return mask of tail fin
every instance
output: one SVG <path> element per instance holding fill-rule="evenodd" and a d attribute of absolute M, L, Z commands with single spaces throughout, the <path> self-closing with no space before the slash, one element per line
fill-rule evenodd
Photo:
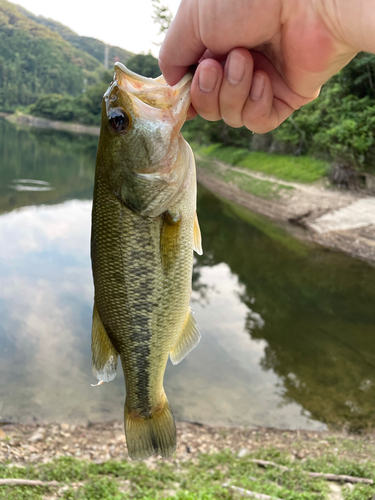
<path fill-rule="evenodd" d="M 173 454 L 176 448 L 176 428 L 172 412 L 166 397 L 163 402 L 152 409 L 148 417 L 144 417 L 137 411 L 128 409 L 125 402 L 125 431 L 128 450 L 130 458 L 138 460 L 145 459 L 156 453 L 165 458 Z"/>

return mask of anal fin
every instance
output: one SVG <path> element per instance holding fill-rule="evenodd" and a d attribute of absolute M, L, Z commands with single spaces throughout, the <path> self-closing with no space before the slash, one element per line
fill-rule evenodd
<path fill-rule="evenodd" d="M 170 353 L 171 362 L 175 365 L 177 364 L 189 354 L 199 342 L 201 337 L 195 320 L 191 309 L 190 307 L 184 324 L 183 329 L 176 343 Z"/>
<path fill-rule="evenodd" d="M 193 248 L 198 255 L 202 255 L 203 254 L 201 233 L 197 216 L 197 213 L 195 213 L 194 223 L 193 238 Z"/>
<path fill-rule="evenodd" d="M 117 369 L 118 359 L 118 353 L 110 340 L 99 315 L 96 305 L 94 302 L 92 333 L 92 367 L 93 373 L 99 381 L 109 382 L 115 378 Z"/>

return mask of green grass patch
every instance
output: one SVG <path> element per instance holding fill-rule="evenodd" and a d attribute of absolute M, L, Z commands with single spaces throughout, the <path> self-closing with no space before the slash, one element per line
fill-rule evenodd
<path fill-rule="evenodd" d="M 294 190 L 294 188 L 290 186 L 266 180 L 256 179 L 244 173 L 232 170 L 231 168 L 223 168 L 216 165 L 214 160 L 204 158 L 204 159 L 197 159 L 197 165 L 204 170 L 210 175 L 222 181 L 235 185 L 243 191 L 265 199 L 271 200 L 280 199 L 286 196 L 290 196 Z"/>
<path fill-rule="evenodd" d="M 161 461 L 155 462 L 155 467 L 149 468 L 145 463 L 111 460 L 103 464 L 97 464 L 72 458 L 61 458 L 47 464 L 41 464 L 17 468 L 1 465 L 0 477 L 18 477 L 48 481 L 55 480 L 61 483 L 60 488 L 28 487 L 0 487 L 0 499 L 15 500 L 39 500 L 51 498 L 58 493 L 58 497 L 67 500 L 114 500 L 127 499 L 152 500 L 164 498 L 182 500 L 235 500 L 240 498 L 239 494 L 229 488 L 223 487 L 224 483 L 280 498 L 291 500 L 322 500 L 328 498 L 329 484 L 325 480 L 308 478 L 307 471 L 329 472 L 375 478 L 375 465 L 370 461 L 360 462 L 356 460 L 338 459 L 335 453 L 329 452 L 318 458 L 310 458 L 303 462 L 291 462 L 289 454 L 273 448 L 261 448 L 256 452 L 241 458 L 229 451 L 225 451 L 212 454 L 203 454 L 192 460 L 173 463 Z M 342 491 L 345 500 L 366 500 L 374 496 L 375 490 L 373 486 L 356 485 L 351 488 L 343 486 Z M 292 471 L 283 471 L 275 467 L 262 468 L 251 462 L 251 458 L 262 458 L 290 467 Z"/>
<path fill-rule="evenodd" d="M 329 165 L 327 162 L 304 156 L 295 157 L 290 155 L 269 154 L 262 152 L 252 152 L 246 149 L 224 146 L 218 144 L 214 144 L 206 147 L 198 147 L 194 144 L 194 152 L 199 156 L 206 158 L 213 158 L 228 164 L 274 176 L 280 179 L 293 182 L 310 183 L 315 182 L 327 176 Z"/>

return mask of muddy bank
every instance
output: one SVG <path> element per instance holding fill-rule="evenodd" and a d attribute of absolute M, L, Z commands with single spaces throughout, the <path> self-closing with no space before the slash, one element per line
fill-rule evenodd
<path fill-rule="evenodd" d="M 195 458 L 199 453 L 212 453 L 228 449 L 243 456 L 247 453 L 251 453 L 263 447 L 272 447 L 280 451 L 288 451 L 292 460 L 303 460 L 309 457 L 318 457 L 325 453 L 328 447 L 334 444 L 339 448 L 342 443 L 353 442 L 350 454 L 345 450 L 345 458 L 355 458 L 367 451 L 369 457 L 374 455 L 375 435 L 367 434 L 362 436 L 340 433 L 308 431 L 301 430 L 293 431 L 261 427 L 243 428 L 214 427 L 198 424 L 177 422 L 177 450 L 171 461 Z M 66 424 L 28 425 L 1 425 L 0 430 L 0 462 L 9 461 L 17 463 L 38 462 L 46 462 L 61 456 L 69 456 L 101 463 L 111 459 L 128 459 L 123 424 L 119 422 L 89 424 L 85 427 Z M 152 457 L 145 461 L 149 464 L 162 459 L 158 457 Z"/>
<path fill-rule="evenodd" d="M 310 185 L 287 182 L 255 172 L 248 172 L 217 162 L 215 166 L 219 169 L 229 169 L 245 177 L 273 183 L 277 185 L 287 186 L 291 190 L 274 199 L 266 199 L 241 189 L 233 183 L 225 182 L 215 177 L 205 169 L 201 167 L 198 159 L 197 173 L 198 181 L 206 187 L 220 195 L 251 210 L 276 220 L 283 221 L 296 237 L 313 241 L 328 248 L 344 252 L 353 257 L 375 262 L 375 197 L 367 195 L 363 193 L 343 191 L 329 188 L 322 184 Z"/>
<path fill-rule="evenodd" d="M 39 128 L 43 128 L 52 129 L 60 131 L 67 131 L 75 133 L 86 134 L 98 136 L 100 131 L 100 127 L 82 125 L 82 124 L 62 122 L 63 121 L 54 121 L 41 118 L 30 115 L 17 114 L 11 114 L 1 113 L 0 116 L 4 118 L 13 123 L 24 126 L 30 126 Z"/>

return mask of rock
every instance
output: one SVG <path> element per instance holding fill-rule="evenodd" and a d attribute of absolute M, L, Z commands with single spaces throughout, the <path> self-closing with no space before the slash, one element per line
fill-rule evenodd
<path fill-rule="evenodd" d="M 347 483 L 343 486 L 351 492 L 354 488 L 355 487 L 353 483 Z"/>
<path fill-rule="evenodd" d="M 328 496 L 329 500 L 343 500 L 343 497 L 341 487 L 339 484 L 334 483 L 330 483 L 328 484 L 330 491 L 328 494 Z"/>
<path fill-rule="evenodd" d="M 44 439 L 45 435 L 45 429 L 41 428 L 40 428 L 32 434 L 29 438 L 29 442 L 36 442 L 41 441 Z"/>
<path fill-rule="evenodd" d="M 131 489 L 131 484 L 130 480 L 123 480 L 118 482 L 119 488 L 120 493 L 128 493 Z"/>
<path fill-rule="evenodd" d="M 70 429 L 70 425 L 66 423 L 62 423 L 61 425 L 60 423 L 61 430 L 65 432 L 68 432 Z"/>
<path fill-rule="evenodd" d="M 238 453 L 238 458 L 242 458 L 249 454 L 249 450 L 245 448 L 241 448 Z"/>
<path fill-rule="evenodd" d="M 58 489 L 58 494 L 61 495 L 65 492 L 69 490 L 69 485 L 66 485 L 62 486 L 62 487 Z"/>
<path fill-rule="evenodd" d="M 164 498 L 174 498 L 176 495 L 177 491 L 172 489 L 166 489 L 161 492 L 161 497 Z"/>

